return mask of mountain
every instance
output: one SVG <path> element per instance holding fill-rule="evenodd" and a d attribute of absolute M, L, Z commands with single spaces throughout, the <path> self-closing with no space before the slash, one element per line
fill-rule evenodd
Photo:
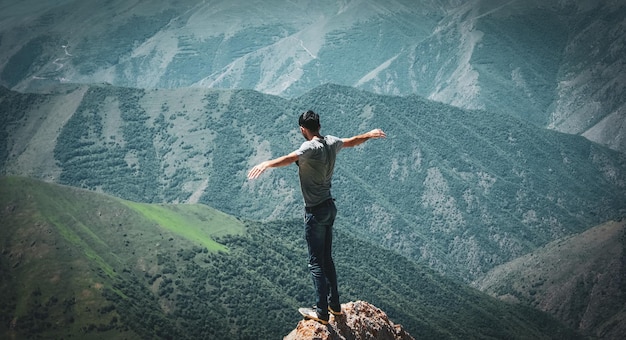
<path fill-rule="evenodd" d="M 0 335 L 4 338 L 128 338 L 226 339 L 275 338 L 287 335 L 300 318 L 296 308 L 312 302 L 313 292 L 306 266 L 306 248 L 298 220 L 267 223 L 243 221 L 203 205 L 136 203 L 85 190 L 16 177 L 1 177 L 0 182 L 0 270 L 0 287 L 7 293 L 0 296 Z M 502 302 L 390 251 L 361 240 L 338 228 L 334 252 L 340 279 L 340 291 L 344 301 L 366 300 L 386 311 L 391 319 L 402 324 L 406 330 L 418 338 L 573 338 L 580 336 L 548 315 L 530 308 Z"/>
<path fill-rule="evenodd" d="M 141 88 L 183 88 L 187 87 L 249 89 L 293 99 L 322 84 L 334 83 L 388 95 L 416 95 L 464 108 L 509 113 L 544 127 L 583 136 L 622 152 L 626 151 L 624 97 L 626 67 L 621 59 L 626 53 L 625 36 L 626 5 L 619 1 L 564 0 L 555 2 L 494 0 L 446 1 L 421 0 L 281 1 L 186 0 L 132 1 L 111 0 L 103 4 L 97 1 L 69 0 L 50 2 L 25 0 L 2 2 L 0 18 L 0 85 L 23 92 L 44 91 L 61 83 L 109 83 L 117 86 Z"/>
<path fill-rule="evenodd" d="M 9 332 L 20 327 L 38 332 L 65 324 L 71 333 L 122 332 L 129 337 L 178 337 L 186 326 L 205 336 L 252 329 L 257 316 L 228 314 L 225 329 L 196 321 L 195 314 L 219 318 L 238 303 L 239 281 L 226 288 L 215 284 L 205 291 L 235 300 L 207 313 L 185 289 L 202 285 L 193 275 L 177 282 L 171 270 L 182 272 L 182 263 L 192 258 L 215 267 L 187 268 L 207 277 L 252 259 L 229 259 L 227 249 L 252 249 L 265 243 L 249 238 L 250 232 L 269 237 L 268 229 L 293 240 L 282 231 L 301 218 L 301 200 L 294 168 L 272 170 L 256 181 L 245 181 L 246 170 L 259 161 L 292 151 L 303 141 L 295 125 L 297 113 L 310 108 L 322 114 L 322 132 L 345 137 L 381 126 L 390 136 L 341 153 L 333 189 L 340 211 L 337 226 L 351 242 L 385 253 L 392 250 L 387 262 L 428 267 L 452 280 L 469 283 L 547 245 L 626 215 L 626 152 L 624 98 L 626 5 L 619 1 L 564 0 L 559 2 L 494 0 L 294 1 L 91 1 L 63 0 L 52 2 L 27 0 L 0 2 L 0 175 L 25 176 L 127 199 L 122 208 L 145 233 L 150 223 L 170 226 L 171 241 L 180 240 L 179 261 L 157 256 L 157 269 L 149 276 L 151 292 L 130 289 L 147 278 L 119 265 L 125 259 L 98 254 L 109 246 L 99 231 L 65 228 L 82 213 L 62 200 L 46 206 L 55 211 L 48 224 L 27 212 L 14 217 L 33 225 L 60 225 L 61 234 L 46 242 L 78 242 L 67 247 L 87 256 L 97 276 L 92 287 L 114 287 L 75 314 L 76 296 L 51 294 L 44 287 L 27 287 L 29 299 L 1 304 L 25 317 L 17 319 L 2 313 Z M 602 286 L 580 276 L 571 279 L 580 289 L 544 310 L 584 331 L 602 335 L 621 330 L 619 305 L 598 308 L 595 301 L 621 300 L 621 290 Z M 419 337 L 465 337 L 469 334 L 491 334 L 491 329 L 461 332 L 454 321 L 416 321 L 414 315 L 432 311 L 399 309 L 369 295 L 367 300 L 384 309 Z M 206 209 L 208 205 L 226 213 L 235 230 L 247 229 L 247 233 L 213 238 L 175 227 L 181 224 L 199 225 L 220 212 Z M 18 253 L 3 251 L 3 268 L 22 268 L 24 249 L 38 249 L 41 243 L 22 241 Z M 170 315 L 150 312 L 175 308 L 174 300 L 186 302 L 176 325 Z M 285 334 L 294 323 L 286 322 L 262 330 L 269 335 Z M 55 268 L 77 254 L 69 252 L 47 265 Z M 539 307 L 526 293 L 511 293 L 521 302 Z M 122 242 L 110 248 L 131 258 Z M 34 280 L 22 275 L 10 287 Z M 19 211 L 19 205 L 8 204 L 6 212 Z M 386 275 L 392 277 L 402 270 L 395 267 Z M 85 232 L 91 243 L 77 241 Z M 545 334 L 533 326 L 529 334 Z M 148 242 L 137 249 L 155 249 Z M 19 189 L 6 197 L 20 197 Z M 507 329 L 497 337 L 510 337 Z M 413 296 L 406 290 L 396 296 Z"/>
<path fill-rule="evenodd" d="M 6 126 L 0 147 L 2 173 L 40 178 L 146 203 L 203 203 L 238 217 L 267 221 L 300 218 L 301 199 L 295 167 L 274 169 L 255 181 L 246 181 L 245 174 L 255 163 L 293 151 L 303 142 L 296 123 L 298 113 L 311 108 L 322 115 L 322 133 L 346 137 L 381 126 L 387 133 L 388 139 L 371 141 L 357 148 L 340 152 L 333 189 L 340 212 L 337 224 L 361 237 L 429 265 L 439 271 L 470 282 L 497 265 L 505 263 L 546 244 L 611 219 L 621 218 L 626 212 L 626 156 L 579 137 L 543 129 L 506 114 L 464 110 L 413 96 L 384 96 L 335 85 L 322 86 L 292 100 L 248 90 L 165 89 L 149 90 L 116 87 L 66 85 L 48 94 L 26 94 L 0 89 L 2 125 Z"/>
<path fill-rule="evenodd" d="M 626 251 L 626 220 L 609 222 L 590 229 L 584 232 L 555 241 L 513 261 L 496 267 L 475 283 L 477 288 L 503 300 L 526 304 L 547 312 L 574 328 L 601 339 L 621 339 L 626 330 Z"/>

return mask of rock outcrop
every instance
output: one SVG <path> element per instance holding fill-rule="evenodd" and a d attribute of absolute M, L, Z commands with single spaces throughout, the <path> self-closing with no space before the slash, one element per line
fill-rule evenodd
<path fill-rule="evenodd" d="M 309 340 L 313 339 L 328 340 L 363 340 L 367 339 L 390 340 L 414 340 L 414 338 L 405 331 L 403 329 L 401 325 L 397 325 L 390 321 L 386 314 L 378 308 L 367 302 L 360 301 L 342 304 L 342 316 L 331 316 L 329 324 L 325 325 L 312 320 L 302 320 L 292 332 L 283 339 L 286 340 Z"/>

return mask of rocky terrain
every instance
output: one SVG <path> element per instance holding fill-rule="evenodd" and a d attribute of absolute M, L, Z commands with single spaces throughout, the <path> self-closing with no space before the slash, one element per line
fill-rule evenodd
<path fill-rule="evenodd" d="M 330 340 L 367 340 L 371 339 L 384 340 L 410 340 L 415 339 L 403 329 L 401 325 L 394 324 L 383 311 L 368 302 L 362 301 L 344 303 L 342 306 L 343 316 L 332 316 L 328 325 L 324 325 L 312 320 L 302 320 L 292 332 L 283 339 L 286 340 L 307 340 L 311 339 Z"/>

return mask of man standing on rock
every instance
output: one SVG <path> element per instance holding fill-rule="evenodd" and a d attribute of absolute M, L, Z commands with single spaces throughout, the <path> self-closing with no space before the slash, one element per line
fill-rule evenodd
<path fill-rule="evenodd" d="M 286 155 L 256 165 L 248 173 L 248 179 L 254 179 L 258 177 L 268 168 L 285 166 L 295 162 L 298 166 L 301 189 L 305 204 L 305 235 L 307 243 L 309 256 L 309 269 L 312 275 L 317 297 L 315 308 L 299 308 L 305 318 L 315 320 L 323 324 L 327 324 L 329 319 L 329 312 L 335 315 L 341 315 L 336 273 L 332 255 L 332 229 L 337 211 L 331 193 L 331 183 L 337 153 L 344 147 L 353 147 L 359 145 L 372 138 L 383 138 L 387 136 L 380 128 L 349 138 L 338 138 L 330 135 L 324 136 L 320 135 L 320 128 L 319 115 L 310 110 L 300 115 L 299 120 L 300 131 L 306 140 L 297 150 Z"/>

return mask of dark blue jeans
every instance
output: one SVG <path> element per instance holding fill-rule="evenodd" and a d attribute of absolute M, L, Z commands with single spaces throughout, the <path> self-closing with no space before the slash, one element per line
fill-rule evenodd
<path fill-rule="evenodd" d="M 317 296 L 316 307 L 319 318 L 328 319 L 328 307 L 329 303 L 337 311 L 340 307 L 336 272 L 332 256 L 332 230 L 337 211 L 334 200 L 330 199 L 315 207 L 306 209 L 305 220 L 305 236 L 308 246 L 309 260 L 308 267 L 311 273 Z"/>

